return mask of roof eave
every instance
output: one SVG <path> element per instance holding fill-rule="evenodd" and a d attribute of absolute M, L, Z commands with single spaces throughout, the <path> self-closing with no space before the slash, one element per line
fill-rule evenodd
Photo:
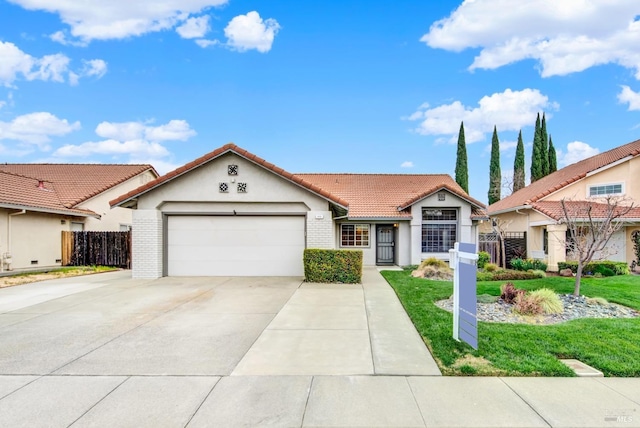
<path fill-rule="evenodd" d="M 99 219 L 102 217 L 96 213 L 84 212 L 80 212 L 73 210 L 60 210 L 41 207 L 30 206 L 26 205 L 18 204 L 14 204 L 0 203 L 0 208 L 13 209 L 23 210 L 35 212 L 39 212 L 52 214 L 56 214 L 70 216 L 83 217 L 87 218 L 90 217 Z"/>
<path fill-rule="evenodd" d="M 398 207 L 398 211 L 402 211 L 412 206 L 430 196 L 440 191 L 445 190 L 450 193 L 462 199 L 477 208 L 486 209 L 487 207 L 478 201 L 469 198 L 459 194 L 455 192 L 451 189 L 446 186 L 442 186 L 429 192 L 414 200 L 411 200 Z"/>
<path fill-rule="evenodd" d="M 496 215 L 502 214 L 515 211 L 522 209 L 532 209 L 532 206 L 528 204 L 524 205 L 522 205 L 514 207 L 507 208 L 500 210 L 489 212 L 488 211 L 488 216 L 490 217 Z"/>

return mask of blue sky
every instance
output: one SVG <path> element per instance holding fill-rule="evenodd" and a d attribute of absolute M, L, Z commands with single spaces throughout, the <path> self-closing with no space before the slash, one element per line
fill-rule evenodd
<path fill-rule="evenodd" d="M 515 10 L 511 0 L 431 1 L 328 0 L 311 2 L 228 0 L 116 0 L 105 1 L 33 0 L 0 0 L 0 162 L 63 162 L 152 163 L 162 174 L 231 141 L 291 172 L 454 173 L 457 133 L 461 120 L 465 120 L 471 196 L 487 201 L 490 134 L 496 124 L 501 144 L 502 174 L 511 174 L 518 130 L 522 129 L 528 164 L 536 114 L 544 111 L 561 166 L 640 138 L 640 3 L 635 0 L 523 0 Z"/>

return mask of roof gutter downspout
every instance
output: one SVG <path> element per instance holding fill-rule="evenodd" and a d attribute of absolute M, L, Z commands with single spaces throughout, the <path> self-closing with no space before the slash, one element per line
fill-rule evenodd
<path fill-rule="evenodd" d="M 11 260 L 11 245 L 12 227 L 11 229 L 12 221 L 12 217 L 20 215 L 26 214 L 26 209 L 19 210 L 21 211 L 8 214 L 7 227 L 7 251 L 1 255 L 0 262 L 0 272 L 5 264 L 6 258 L 7 259 Z M 6 264 L 10 266 L 10 262 Z M 7 270 L 11 270 L 9 267 Z"/>

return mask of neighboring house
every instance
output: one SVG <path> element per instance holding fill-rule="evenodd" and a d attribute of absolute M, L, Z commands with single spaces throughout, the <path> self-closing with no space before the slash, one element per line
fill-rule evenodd
<path fill-rule="evenodd" d="M 131 226 L 131 210 L 122 208 L 110 209 L 109 200 L 123 193 L 155 179 L 158 175 L 150 165 L 53 164 L 0 164 L 0 270 L 55 266 L 61 263 L 61 232 L 82 230 L 107 231 L 129 230 Z"/>
<path fill-rule="evenodd" d="M 484 205 L 470 197 L 447 175 L 321 174 L 292 174 L 232 144 L 228 144 L 111 201 L 111 206 L 133 208 L 133 277 L 154 278 L 164 276 L 303 276 L 302 256 L 304 248 L 345 249 L 363 249 L 365 265 L 415 265 L 428 256 L 448 259 L 448 251 L 457 240 L 476 242 L 476 221 L 473 216 L 484 209 Z"/>
<path fill-rule="evenodd" d="M 565 199 L 569 210 L 575 210 L 577 205 L 591 204 L 595 216 L 602 215 L 602 197 L 609 195 L 624 198 L 623 204 L 633 203 L 636 207 L 640 202 L 640 139 L 570 165 L 555 172 L 533 183 L 488 207 L 489 217 L 500 219 L 507 232 L 526 232 L 527 248 L 528 257 L 543 258 L 547 260 L 549 270 L 558 271 L 558 263 L 566 260 L 566 226 L 563 221 L 563 212 L 560 201 Z M 632 231 L 640 229 L 640 208 L 633 208 L 624 218 L 624 227 L 613 236 L 608 245 L 607 254 L 597 255 L 611 260 L 631 262 L 634 258 L 631 237 Z"/>

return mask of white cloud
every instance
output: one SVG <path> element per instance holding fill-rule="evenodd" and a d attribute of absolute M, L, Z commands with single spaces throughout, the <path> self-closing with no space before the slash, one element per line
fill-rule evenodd
<path fill-rule="evenodd" d="M 560 165 L 564 167 L 564 166 L 572 164 L 582 160 L 596 155 L 600 152 L 598 148 L 592 147 L 586 143 L 578 141 L 575 141 L 568 144 L 566 153 L 561 151 L 557 155 Z"/>
<path fill-rule="evenodd" d="M 185 120 L 172 120 L 165 124 L 157 126 L 151 126 L 145 123 L 137 122 L 123 122 L 119 123 L 107 122 L 102 122 L 97 126 L 95 131 L 100 137 L 122 141 L 142 139 L 156 142 L 165 141 L 184 141 L 196 135 L 196 133 Z"/>
<path fill-rule="evenodd" d="M 98 79 L 102 77 L 106 74 L 107 70 L 107 64 L 104 60 L 98 59 L 92 60 L 83 60 L 84 65 L 83 69 L 81 73 L 82 76 L 94 76 L 98 78 Z"/>
<path fill-rule="evenodd" d="M 281 27 L 276 20 L 271 18 L 263 20 L 256 11 L 252 11 L 244 15 L 240 15 L 233 18 L 224 30 L 225 35 L 228 39 L 227 46 L 235 50 L 242 52 L 252 49 L 255 49 L 262 53 L 268 52 L 271 48 L 276 34 Z"/>
<path fill-rule="evenodd" d="M 141 122 L 101 122 L 95 129 L 96 134 L 106 140 L 99 141 L 90 141 L 77 145 L 65 145 L 56 150 L 52 155 L 57 158 L 74 158 L 81 157 L 88 158 L 94 155 L 109 156 L 116 160 L 128 155 L 130 163 L 150 163 L 148 159 L 155 159 L 154 167 L 157 164 L 170 165 L 163 159 L 170 155 L 169 151 L 162 143 L 166 141 L 184 141 L 197 134 L 185 120 L 172 120 L 163 125 L 154 126 Z"/>
<path fill-rule="evenodd" d="M 151 164 L 161 176 L 171 171 L 176 169 L 182 165 L 163 159 L 160 159 L 152 157 L 132 157 L 128 163 L 133 164 Z"/>
<path fill-rule="evenodd" d="M 597 65 L 613 63 L 635 70 L 636 78 L 640 79 L 640 21 L 635 19 L 640 13 L 640 2 L 633 0 L 562 0 L 530 0 L 518 3 L 518 7 L 513 7 L 509 0 L 465 0 L 451 15 L 434 23 L 421 40 L 431 47 L 458 52 L 468 48 L 481 48 L 469 69 L 493 69 L 525 59 L 533 59 L 539 61 L 542 76 L 564 75 L 584 70 Z"/>
<path fill-rule="evenodd" d="M 408 120 L 421 121 L 415 131 L 423 135 L 442 135 L 451 137 L 450 142 L 456 142 L 461 121 L 464 121 L 465 129 L 465 140 L 468 144 L 484 140 L 486 133 L 492 132 L 495 125 L 499 131 L 517 131 L 526 126 L 530 126 L 535 123 L 536 114 L 543 110 L 553 110 L 558 108 L 557 104 L 549 101 L 548 97 L 542 94 L 536 89 L 526 89 L 519 91 L 514 91 L 507 89 L 503 92 L 485 96 L 479 100 L 477 107 L 468 107 L 457 101 L 432 108 L 426 103 L 410 116 Z M 551 117 L 547 113 L 547 118 Z"/>
<path fill-rule="evenodd" d="M 221 43 L 217 40 L 201 39 L 197 39 L 199 40 L 195 40 L 195 43 L 199 45 L 200 47 L 205 48 L 210 47 L 208 46 L 217 45 Z"/>
<path fill-rule="evenodd" d="M 86 142 L 79 145 L 65 145 L 56 150 L 53 155 L 59 157 L 88 157 L 92 155 L 132 155 L 141 156 L 160 157 L 167 156 L 169 153 L 167 149 L 158 143 L 141 140 L 132 140 L 120 142 L 120 141 L 111 139 L 97 142 Z"/>
<path fill-rule="evenodd" d="M 118 140 L 122 141 L 140 139 L 143 137 L 146 125 L 139 122 L 126 122 L 120 123 L 102 122 L 96 127 L 95 131 L 98 136 L 105 138 Z"/>
<path fill-rule="evenodd" d="M 181 24 L 191 15 L 200 13 L 206 9 L 226 4 L 227 0 L 114 0 L 107 1 L 93 0 L 75 1 L 71 0 L 9 0 L 29 10 L 40 10 L 58 14 L 61 20 L 70 27 L 70 35 L 81 43 L 87 43 L 93 40 L 121 39 L 169 29 Z M 70 42 L 63 31 L 59 36 L 56 31 L 51 37 L 54 41 Z"/>
<path fill-rule="evenodd" d="M 63 82 L 67 80 L 72 84 L 77 84 L 80 77 L 95 76 L 100 79 L 107 71 L 107 65 L 105 61 L 98 59 L 83 61 L 84 65 L 82 70 L 75 72 L 69 68 L 70 58 L 60 53 L 48 55 L 38 58 L 32 56 L 24 52 L 13 43 L 0 41 L 0 85 L 11 87 L 14 81 L 23 78 L 29 81 L 36 80 Z"/>
<path fill-rule="evenodd" d="M 48 112 L 36 112 L 16 117 L 10 122 L 6 122 L 0 121 L 0 140 L 14 140 L 19 142 L 39 145 L 42 149 L 46 149 L 46 143 L 50 142 L 52 136 L 60 136 L 65 135 L 73 131 L 80 129 L 80 123 L 76 121 L 72 123 L 65 119 L 60 119 Z"/>
<path fill-rule="evenodd" d="M 176 32 L 183 38 L 188 39 L 200 38 L 204 37 L 209 30 L 209 16 L 205 16 L 189 18 L 181 25 L 176 28 Z"/>
<path fill-rule="evenodd" d="M 152 141 L 184 141 L 196 135 L 196 133 L 185 120 L 172 120 L 166 124 L 155 127 L 147 127 L 145 130 L 145 137 Z"/>
<path fill-rule="evenodd" d="M 621 91 L 617 96 L 619 103 L 628 103 L 628 111 L 640 110 L 640 92 L 635 92 L 628 86 L 623 86 Z"/>
<path fill-rule="evenodd" d="M 411 161 L 405 161 L 399 166 L 402 168 L 412 168 L 414 167 L 414 163 Z"/>

